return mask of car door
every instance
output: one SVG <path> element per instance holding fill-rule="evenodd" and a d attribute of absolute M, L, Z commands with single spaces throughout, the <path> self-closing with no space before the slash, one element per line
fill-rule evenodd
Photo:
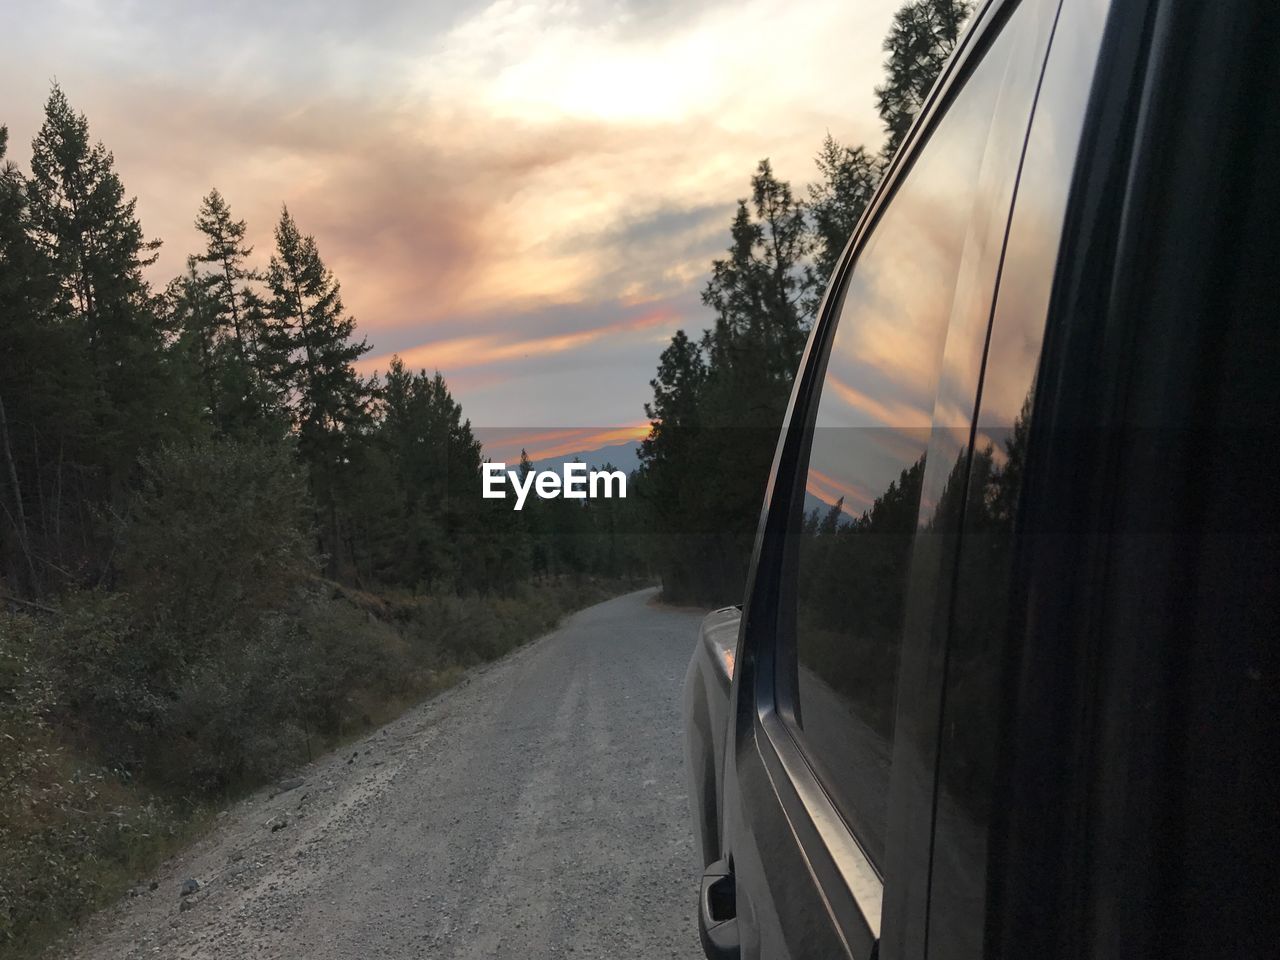
<path fill-rule="evenodd" d="M 810 340 L 775 463 L 744 610 L 726 768 L 724 843 L 735 879 L 738 932 L 744 957 L 873 956 L 885 930 L 894 956 L 924 956 L 937 728 L 943 673 L 935 626 L 946 614 L 957 543 L 955 531 L 932 521 L 939 505 L 957 494 L 956 478 L 968 460 L 972 419 L 1003 243 L 1037 85 L 1058 10 L 1057 0 L 984 5 L 850 245 Z"/>
<path fill-rule="evenodd" d="M 926 525 L 954 532 L 955 550 L 950 599 L 930 630 L 912 636 L 921 646 L 911 659 L 935 666 L 940 697 L 917 722 L 937 724 L 929 755 L 934 771 L 932 828 L 929 832 L 928 869 L 890 893 L 902 897 L 908 889 L 928 897 L 927 923 L 911 929 L 900 926 L 886 932 L 884 956 L 926 955 L 933 960 L 975 960 L 986 955 L 991 823 L 998 800 L 997 773 L 1007 718 L 1003 700 L 1011 662 L 1019 653 L 1008 629 L 1013 592 L 1016 521 L 1023 488 L 1042 349 L 1067 214 L 1109 5 L 1108 0 L 1064 0 L 1057 18 L 1026 141 L 981 363 L 962 362 L 946 365 L 957 374 L 939 394 L 972 401 L 966 405 L 939 404 L 934 421 L 954 410 L 948 426 L 973 438 L 965 456 L 956 459 Z M 909 797 L 914 784 L 902 781 L 899 794 Z M 904 847 L 912 824 L 902 823 Z"/>
<path fill-rule="evenodd" d="M 946 904 L 960 873 L 940 874 L 946 819 L 938 802 L 929 953 L 955 935 L 983 938 L 984 956 L 1054 958 L 1274 957 L 1277 943 L 1277 744 L 1280 740 L 1277 467 L 1277 356 L 1277 126 L 1268 111 L 1280 86 L 1280 12 L 1271 1 L 1205 4 L 1144 0 L 1115 6 L 1108 18 L 1079 144 L 1073 149 L 1080 65 L 1091 61 L 1089 24 L 1067 25 L 1068 3 L 1051 51 L 1022 172 L 993 327 L 979 430 L 1016 406 L 1022 473 L 1009 599 L 1011 652 L 995 709 L 982 716 L 951 694 L 970 682 L 964 701 L 992 702 L 977 671 L 961 669 L 950 675 L 942 722 L 1000 744 L 992 805 L 976 823 L 988 836 L 987 883 Z M 963 546 L 958 590 L 990 609 L 992 594 L 975 588 L 990 551 Z M 938 796 L 963 784 L 964 742 L 942 744 Z M 976 638 L 953 635 L 976 621 L 979 603 L 956 603 L 952 640 L 970 657 Z M 1042 182 L 1065 154 L 1075 168 L 1068 202 Z M 1020 361 L 1018 341 L 1029 332 L 1036 359 Z M 1040 277 L 1058 246 L 1052 293 Z M 1048 302 L 1048 323 L 1029 324 Z M 961 536 L 980 549 L 989 536 Z"/>

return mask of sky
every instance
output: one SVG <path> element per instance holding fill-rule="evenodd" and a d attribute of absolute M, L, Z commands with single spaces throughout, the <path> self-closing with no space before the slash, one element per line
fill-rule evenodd
<path fill-rule="evenodd" d="M 256 260 L 265 265 L 282 202 L 342 283 L 342 298 L 371 346 L 361 370 L 384 370 L 395 352 L 411 367 L 442 370 L 471 423 L 503 437 L 503 447 L 565 428 L 552 445 L 562 451 L 568 437 L 585 449 L 640 436 L 658 355 L 675 330 L 700 331 L 714 319 L 698 298 L 714 258 L 725 251 L 733 208 L 761 157 L 800 192 L 815 175 L 813 157 L 827 131 L 844 143 L 878 149 L 882 138 L 872 90 L 882 77 L 882 40 L 900 0 L 644 0 L 417 2 L 106 0 L 7 0 L 3 14 L 7 49 L 0 61 L 0 123 L 10 126 L 10 157 L 25 167 L 51 81 L 56 80 L 110 150 L 147 234 L 165 241 L 150 278 L 161 287 L 201 245 L 192 222 L 201 197 L 215 185 L 248 225 Z"/>

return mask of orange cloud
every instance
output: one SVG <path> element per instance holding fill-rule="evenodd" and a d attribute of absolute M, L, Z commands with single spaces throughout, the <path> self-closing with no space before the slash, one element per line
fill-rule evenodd
<path fill-rule="evenodd" d="M 649 433 L 649 422 L 643 421 L 628 425 L 598 428 L 555 428 L 526 433 L 485 430 L 480 431 L 486 455 L 497 461 L 517 462 L 521 449 L 526 450 L 532 461 L 565 457 L 578 452 L 594 450 L 603 447 L 641 440 Z"/>
<path fill-rule="evenodd" d="M 872 505 L 875 499 L 863 489 L 835 479 L 811 466 L 808 472 L 806 483 L 806 491 L 825 503 L 834 506 L 843 496 L 844 502 L 842 509 L 845 513 L 855 518 L 861 515 L 862 510 L 854 508 L 853 504 L 859 504 L 864 509 Z"/>
<path fill-rule="evenodd" d="M 825 382 L 825 387 L 832 389 L 845 404 L 867 415 L 884 426 L 902 429 L 930 428 L 931 423 L 931 413 L 905 403 L 884 402 L 876 399 L 844 382 L 829 372 Z"/>
<path fill-rule="evenodd" d="M 584 330 L 509 341 L 500 333 L 454 338 L 431 342 L 397 352 L 405 365 L 412 369 L 435 369 L 447 373 L 480 367 L 512 360 L 562 353 L 610 336 L 642 331 L 673 323 L 676 318 L 675 312 L 667 308 L 660 308 L 632 318 Z M 357 366 L 366 374 L 387 367 L 395 354 L 382 354 L 364 359 Z"/>

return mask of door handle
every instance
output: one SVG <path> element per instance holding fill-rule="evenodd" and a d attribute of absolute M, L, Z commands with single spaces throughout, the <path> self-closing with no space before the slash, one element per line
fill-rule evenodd
<path fill-rule="evenodd" d="M 740 941 L 737 918 L 736 901 L 736 889 L 732 869 L 727 860 L 719 860 L 708 866 L 702 876 L 699 916 L 699 928 L 701 944 L 708 960 L 740 960 Z"/>

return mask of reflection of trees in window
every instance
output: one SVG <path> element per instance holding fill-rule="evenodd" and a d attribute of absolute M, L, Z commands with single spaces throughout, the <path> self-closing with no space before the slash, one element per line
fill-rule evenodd
<path fill-rule="evenodd" d="M 1012 427 L 1003 431 L 998 457 L 992 443 L 975 452 L 966 474 L 962 456 L 947 487 L 956 489 L 949 502 L 945 494 L 931 523 L 962 527 L 954 603 L 948 645 L 940 771 L 942 795 L 958 808 L 955 812 L 977 825 L 986 823 L 997 748 L 995 705 L 1000 669 L 1004 654 L 1002 639 L 1007 624 L 1015 513 L 1023 476 L 1027 442 L 1030 393 Z"/>
<path fill-rule="evenodd" d="M 925 456 L 906 467 L 863 515 L 850 517 L 842 499 L 824 510 L 811 510 L 804 519 L 799 552 L 797 631 L 799 661 L 833 688 L 876 733 L 888 740 L 892 732 L 896 671 L 905 614 L 908 572 L 919 531 L 928 534 L 952 533 L 963 524 L 957 598 L 950 646 L 948 676 L 948 717 L 954 719 L 943 733 L 951 758 L 947 768 L 953 792 L 967 804 L 977 804 L 979 788 L 989 780 L 994 744 L 990 732 L 991 690 L 1000 655 L 997 641 L 1006 617 L 1013 520 L 1023 472 L 1031 395 L 1006 435 L 956 459 L 933 513 L 918 526 Z"/>
<path fill-rule="evenodd" d="M 846 515 L 842 499 L 825 511 L 812 510 L 805 520 L 799 554 L 798 654 L 801 661 L 840 694 L 876 733 L 888 740 L 892 732 L 894 684 L 905 602 L 905 587 L 924 471 L 923 455 L 901 473 L 859 518 Z"/>

